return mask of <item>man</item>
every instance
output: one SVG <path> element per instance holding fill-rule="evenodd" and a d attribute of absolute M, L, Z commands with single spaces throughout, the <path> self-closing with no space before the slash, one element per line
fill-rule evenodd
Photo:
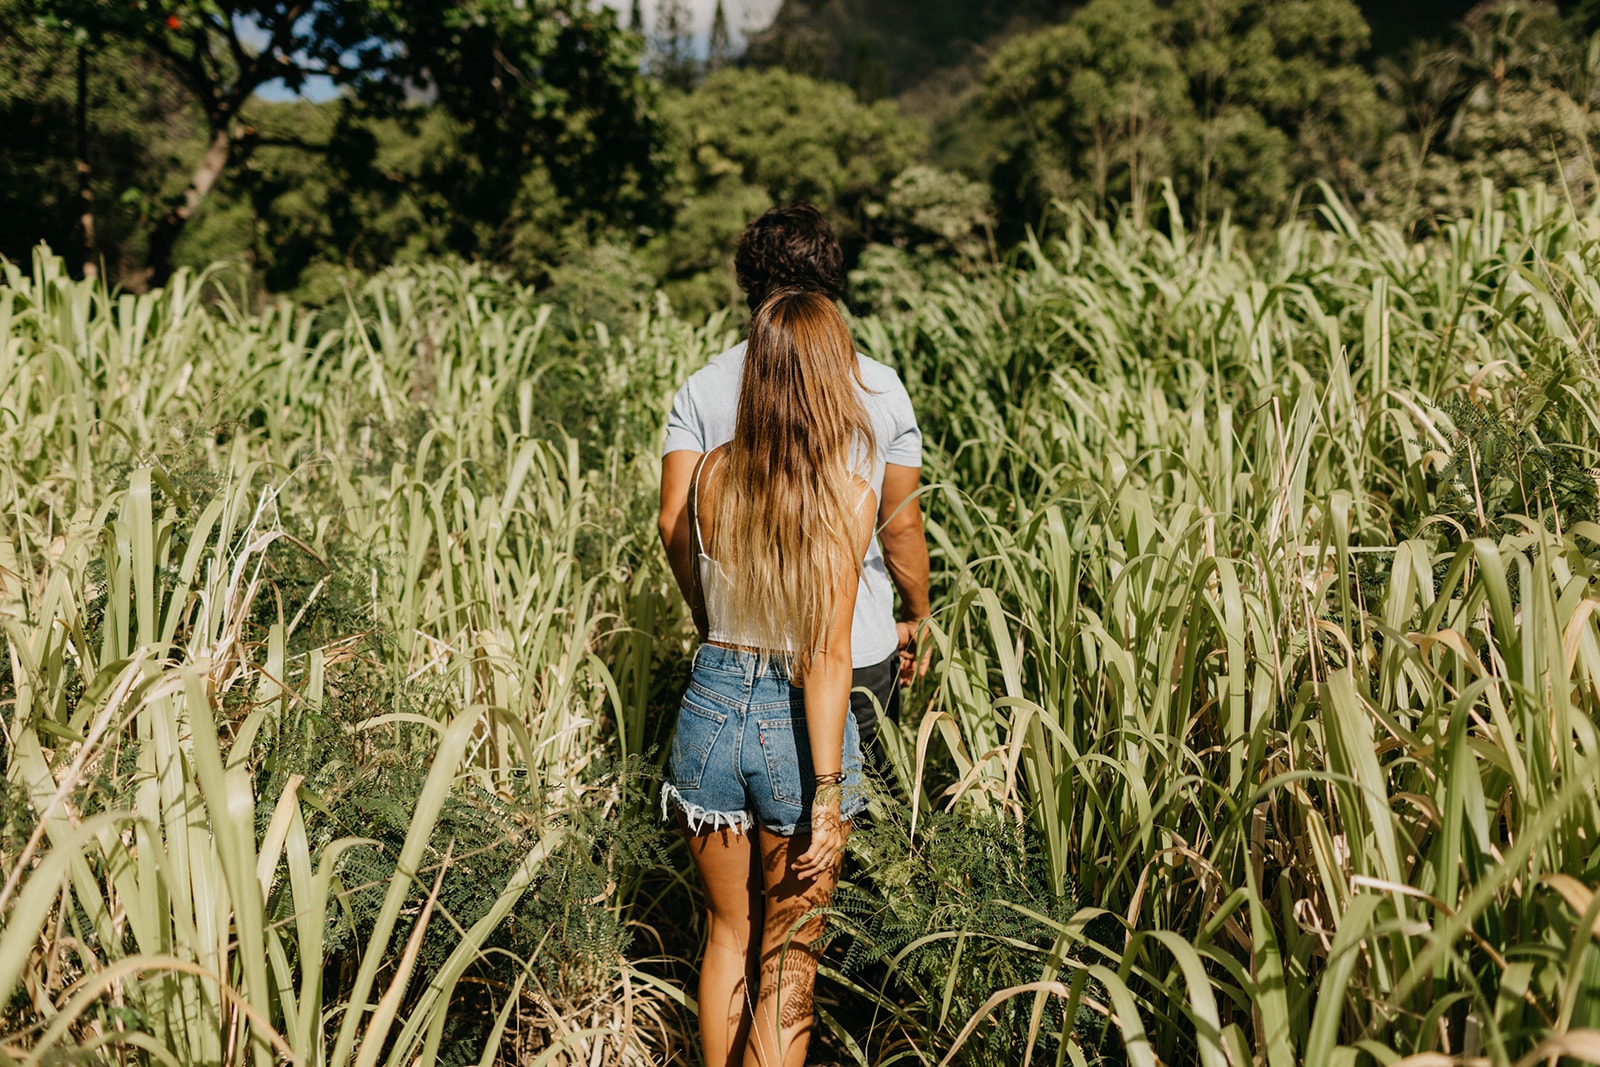
<path fill-rule="evenodd" d="M 878 751 L 875 701 L 892 720 L 898 720 L 901 683 L 926 670 L 927 658 L 915 655 L 916 626 L 929 616 L 929 559 L 916 492 L 920 478 L 921 437 L 906 389 L 893 369 L 858 353 L 865 393 L 861 395 L 886 463 L 874 469 L 873 487 L 879 500 L 879 532 L 865 558 L 851 632 L 855 692 L 850 699 L 864 753 Z M 745 349 L 742 343 L 712 359 L 677 392 L 668 422 L 663 454 L 659 530 L 678 585 L 688 599 L 694 568 L 687 505 L 690 482 L 701 455 L 732 439 Z M 833 230 L 821 212 L 807 203 L 771 209 L 744 229 L 735 252 L 736 277 L 753 311 L 778 288 L 802 288 L 841 300 L 845 282 L 842 251 Z M 891 583 L 901 596 L 898 623 L 894 611 Z"/>

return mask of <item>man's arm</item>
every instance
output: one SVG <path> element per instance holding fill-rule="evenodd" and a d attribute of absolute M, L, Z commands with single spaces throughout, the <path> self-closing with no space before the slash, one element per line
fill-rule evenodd
<path fill-rule="evenodd" d="M 930 616 L 929 580 L 930 564 L 919 501 L 915 496 L 920 478 L 920 467 L 886 464 L 879 513 L 879 537 L 888 571 L 900 595 L 900 623 L 898 627 L 902 651 L 902 680 L 909 682 L 914 662 L 916 676 L 924 675 L 928 668 L 929 656 L 914 656 L 915 631 L 919 623 Z"/>
<path fill-rule="evenodd" d="M 706 630 L 703 605 L 696 602 L 693 593 L 693 571 L 694 565 L 688 509 L 688 496 L 696 465 L 701 457 L 699 452 L 680 450 L 666 453 L 662 460 L 660 509 L 658 524 L 661 539 L 678 586 L 703 636 Z"/>

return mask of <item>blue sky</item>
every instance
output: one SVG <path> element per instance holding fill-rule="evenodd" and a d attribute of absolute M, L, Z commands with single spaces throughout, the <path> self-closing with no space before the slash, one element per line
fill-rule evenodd
<path fill-rule="evenodd" d="M 781 0 L 723 0 L 735 51 L 742 49 L 745 33 L 768 25 L 780 5 Z M 262 99 L 276 102 L 293 99 L 297 96 L 313 101 L 326 100 L 336 95 L 337 90 L 328 78 L 318 76 L 308 78 L 298 94 L 290 92 L 280 79 L 270 82 L 258 89 L 256 95 Z M 695 52 L 703 54 L 707 46 L 716 0 L 688 0 L 692 16 Z M 266 35 L 252 26 L 242 27 L 241 35 L 247 45 L 258 47 L 266 43 Z M 656 11 L 662 0 L 644 0 L 642 5 L 647 29 L 653 30 Z M 604 5 L 620 12 L 623 23 L 627 18 L 631 0 L 603 0 Z"/>

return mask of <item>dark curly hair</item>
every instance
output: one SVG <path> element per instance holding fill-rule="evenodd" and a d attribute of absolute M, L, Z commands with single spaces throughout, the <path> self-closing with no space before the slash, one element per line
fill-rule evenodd
<path fill-rule="evenodd" d="M 822 212 L 807 202 L 768 210 L 743 230 L 734 253 L 737 282 L 744 291 L 753 313 L 773 291 L 786 288 L 817 292 L 835 300 L 844 299 L 846 288 L 843 253 L 835 233 Z"/>

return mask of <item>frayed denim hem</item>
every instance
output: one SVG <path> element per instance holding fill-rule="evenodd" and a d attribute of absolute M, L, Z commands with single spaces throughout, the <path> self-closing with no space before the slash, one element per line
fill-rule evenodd
<path fill-rule="evenodd" d="M 700 806 L 687 802 L 671 782 L 663 782 L 661 799 L 663 820 L 670 818 L 670 808 L 674 805 L 683 812 L 690 834 L 700 834 L 708 828 L 712 833 L 725 828 L 737 834 L 747 832 L 754 826 L 754 820 L 748 811 L 726 812 L 710 811 Z"/>

